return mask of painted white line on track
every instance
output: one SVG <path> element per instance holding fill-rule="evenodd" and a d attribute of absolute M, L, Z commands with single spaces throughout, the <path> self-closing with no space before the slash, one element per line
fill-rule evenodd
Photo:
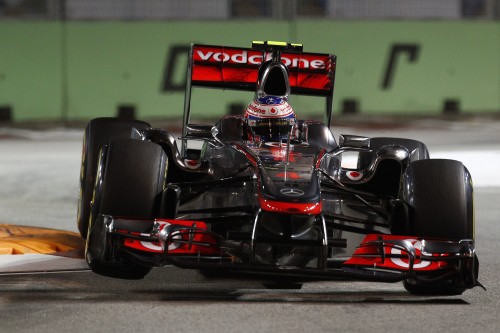
<path fill-rule="evenodd" d="M 0 255 L 0 274 L 5 273 L 34 272 L 42 272 L 68 270 L 86 270 L 88 267 L 83 259 L 71 258 L 51 255 L 37 254 L 21 254 L 19 255 Z"/>
<path fill-rule="evenodd" d="M 500 186 L 500 150 L 483 150 L 485 151 L 477 150 L 473 151 L 467 150 L 469 151 L 435 151 L 431 152 L 431 158 L 436 159 L 454 159 L 462 162 L 469 171 L 472 177 L 474 187 L 496 187 Z"/>

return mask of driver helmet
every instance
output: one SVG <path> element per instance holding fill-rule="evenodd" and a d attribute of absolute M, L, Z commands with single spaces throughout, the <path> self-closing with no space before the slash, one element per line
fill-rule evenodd
<path fill-rule="evenodd" d="M 254 141 L 269 142 L 282 142 L 288 139 L 292 126 L 296 123 L 296 118 L 292 108 L 285 98 L 267 95 L 269 96 L 258 97 L 249 104 L 245 112 L 245 119 L 253 131 Z"/>

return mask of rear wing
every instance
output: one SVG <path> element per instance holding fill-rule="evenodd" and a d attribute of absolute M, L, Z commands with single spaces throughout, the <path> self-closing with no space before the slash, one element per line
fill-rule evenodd
<path fill-rule="evenodd" d="M 190 104 L 192 87 L 204 87 L 251 91 L 256 91 L 259 67 L 263 62 L 272 59 L 272 50 L 260 49 L 192 44 L 189 52 L 184 114 L 184 125 L 189 124 L 190 114 Z M 326 105 L 325 124 L 329 126 L 331 121 L 335 70 L 336 64 L 336 56 L 331 54 L 299 52 L 288 50 L 281 52 L 281 61 L 289 68 L 289 79 L 292 94 L 318 96 L 326 98 Z"/>

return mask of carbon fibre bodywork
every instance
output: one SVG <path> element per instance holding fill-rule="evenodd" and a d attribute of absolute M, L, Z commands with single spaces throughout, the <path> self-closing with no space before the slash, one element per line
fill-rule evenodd
<path fill-rule="evenodd" d="M 162 191 L 157 196 L 153 219 L 97 211 L 91 216 L 86 255 L 89 264 L 96 262 L 112 267 L 129 261 L 147 267 L 171 264 L 181 267 L 253 275 L 261 278 L 305 280 L 349 278 L 388 282 L 403 281 L 408 290 L 418 294 L 427 293 L 460 294 L 465 290 L 478 285 L 478 262 L 474 246 L 474 226 L 472 200 L 472 181 L 466 168 L 459 162 L 432 161 L 423 143 L 406 139 L 381 140 L 342 134 L 337 142 L 329 127 L 333 89 L 332 65 L 317 72 L 331 80 L 331 85 L 309 85 L 306 90 L 298 84 L 291 84 L 292 90 L 320 95 L 328 100 L 325 124 L 317 121 L 300 121 L 293 127 L 287 140 L 282 142 L 256 142 L 252 140 L 252 131 L 241 116 L 225 116 L 212 126 L 189 124 L 190 83 L 195 82 L 194 68 L 189 70 L 183 133 L 179 141 L 170 133 L 162 129 L 142 128 L 134 131 L 130 138 L 160 146 L 167 160 Z M 453 202 L 440 199 L 446 191 L 455 192 L 462 210 L 456 221 L 447 219 Z M 102 148 L 99 170 L 109 171 L 106 166 L 107 149 L 118 144 L 112 142 Z M 98 202 L 105 172 L 97 175 L 93 203 Z M 436 218 L 427 217 L 429 202 L 445 211 Z M 426 184 L 421 174 L 427 171 L 434 173 L 435 184 Z M 349 166 L 343 158 L 348 152 L 358 155 Z M 277 50 L 293 52 L 270 44 L 274 62 Z M 453 174 L 454 179 L 438 184 L 445 174 Z M 202 84 L 215 86 L 218 81 L 209 77 Z M 200 142 L 197 149 L 187 148 L 190 141 Z M 462 184 L 456 190 L 447 188 L 458 181 Z M 334 56 L 320 55 L 321 59 L 335 60 Z M 319 64 L 319 60 L 308 58 L 308 64 Z M 266 78 L 258 77 L 257 91 L 264 88 L 258 84 Z M 199 61 L 208 59 L 207 48 Z M 195 59 L 193 46 L 189 59 Z M 459 231 L 452 231 L 455 222 Z M 303 74 L 298 67 L 298 77 Z M 247 81 L 241 85 L 247 89 Z"/>

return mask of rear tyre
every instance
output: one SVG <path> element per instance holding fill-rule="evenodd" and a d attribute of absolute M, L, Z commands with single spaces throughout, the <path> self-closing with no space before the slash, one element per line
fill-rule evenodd
<path fill-rule="evenodd" d="M 168 163 L 166 155 L 160 146 L 151 142 L 128 139 L 118 139 L 112 141 L 101 150 L 96 185 L 93 192 L 93 200 L 86 247 L 86 260 L 92 270 L 99 274 L 116 278 L 133 279 L 143 278 L 152 268 L 134 262 L 132 257 L 120 250 L 121 245 L 118 239 L 106 232 L 105 215 L 144 219 L 152 219 L 159 215 L 161 198 L 165 183 Z"/>
<path fill-rule="evenodd" d="M 89 122 L 84 133 L 80 177 L 80 187 L 77 218 L 77 225 L 83 239 L 87 237 L 87 233 L 90 214 L 90 204 L 92 197 L 99 154 L 102 146 L 112 139 L 117 138 L 130 138 L 133 128 L 139 130 L 151 127 L 148 123 L 134 120 L 128 120 L 117 118 L 96 118 Z"/>
<path fill-rule="evenodd" d="M 473 187 L 471 177 L 468 171 L 461 162 L 450 160 L 421 160 L 410 164 L 403 176 L 402 199 L 408 206 L 410 234 L 418 237 L 427 238 L 434 238 L 457 241 L 464 239 L 474 239 Z M 466 288 L 456 287 L 456 281 L 450 280 L 432 284 L 408 280 L 404 282 L 404 286 L 410 293 L 418 295 L 460 295 Z M 476 279 L 478 274 L 478 261 L 475 257 L 474 272 Z"/>

